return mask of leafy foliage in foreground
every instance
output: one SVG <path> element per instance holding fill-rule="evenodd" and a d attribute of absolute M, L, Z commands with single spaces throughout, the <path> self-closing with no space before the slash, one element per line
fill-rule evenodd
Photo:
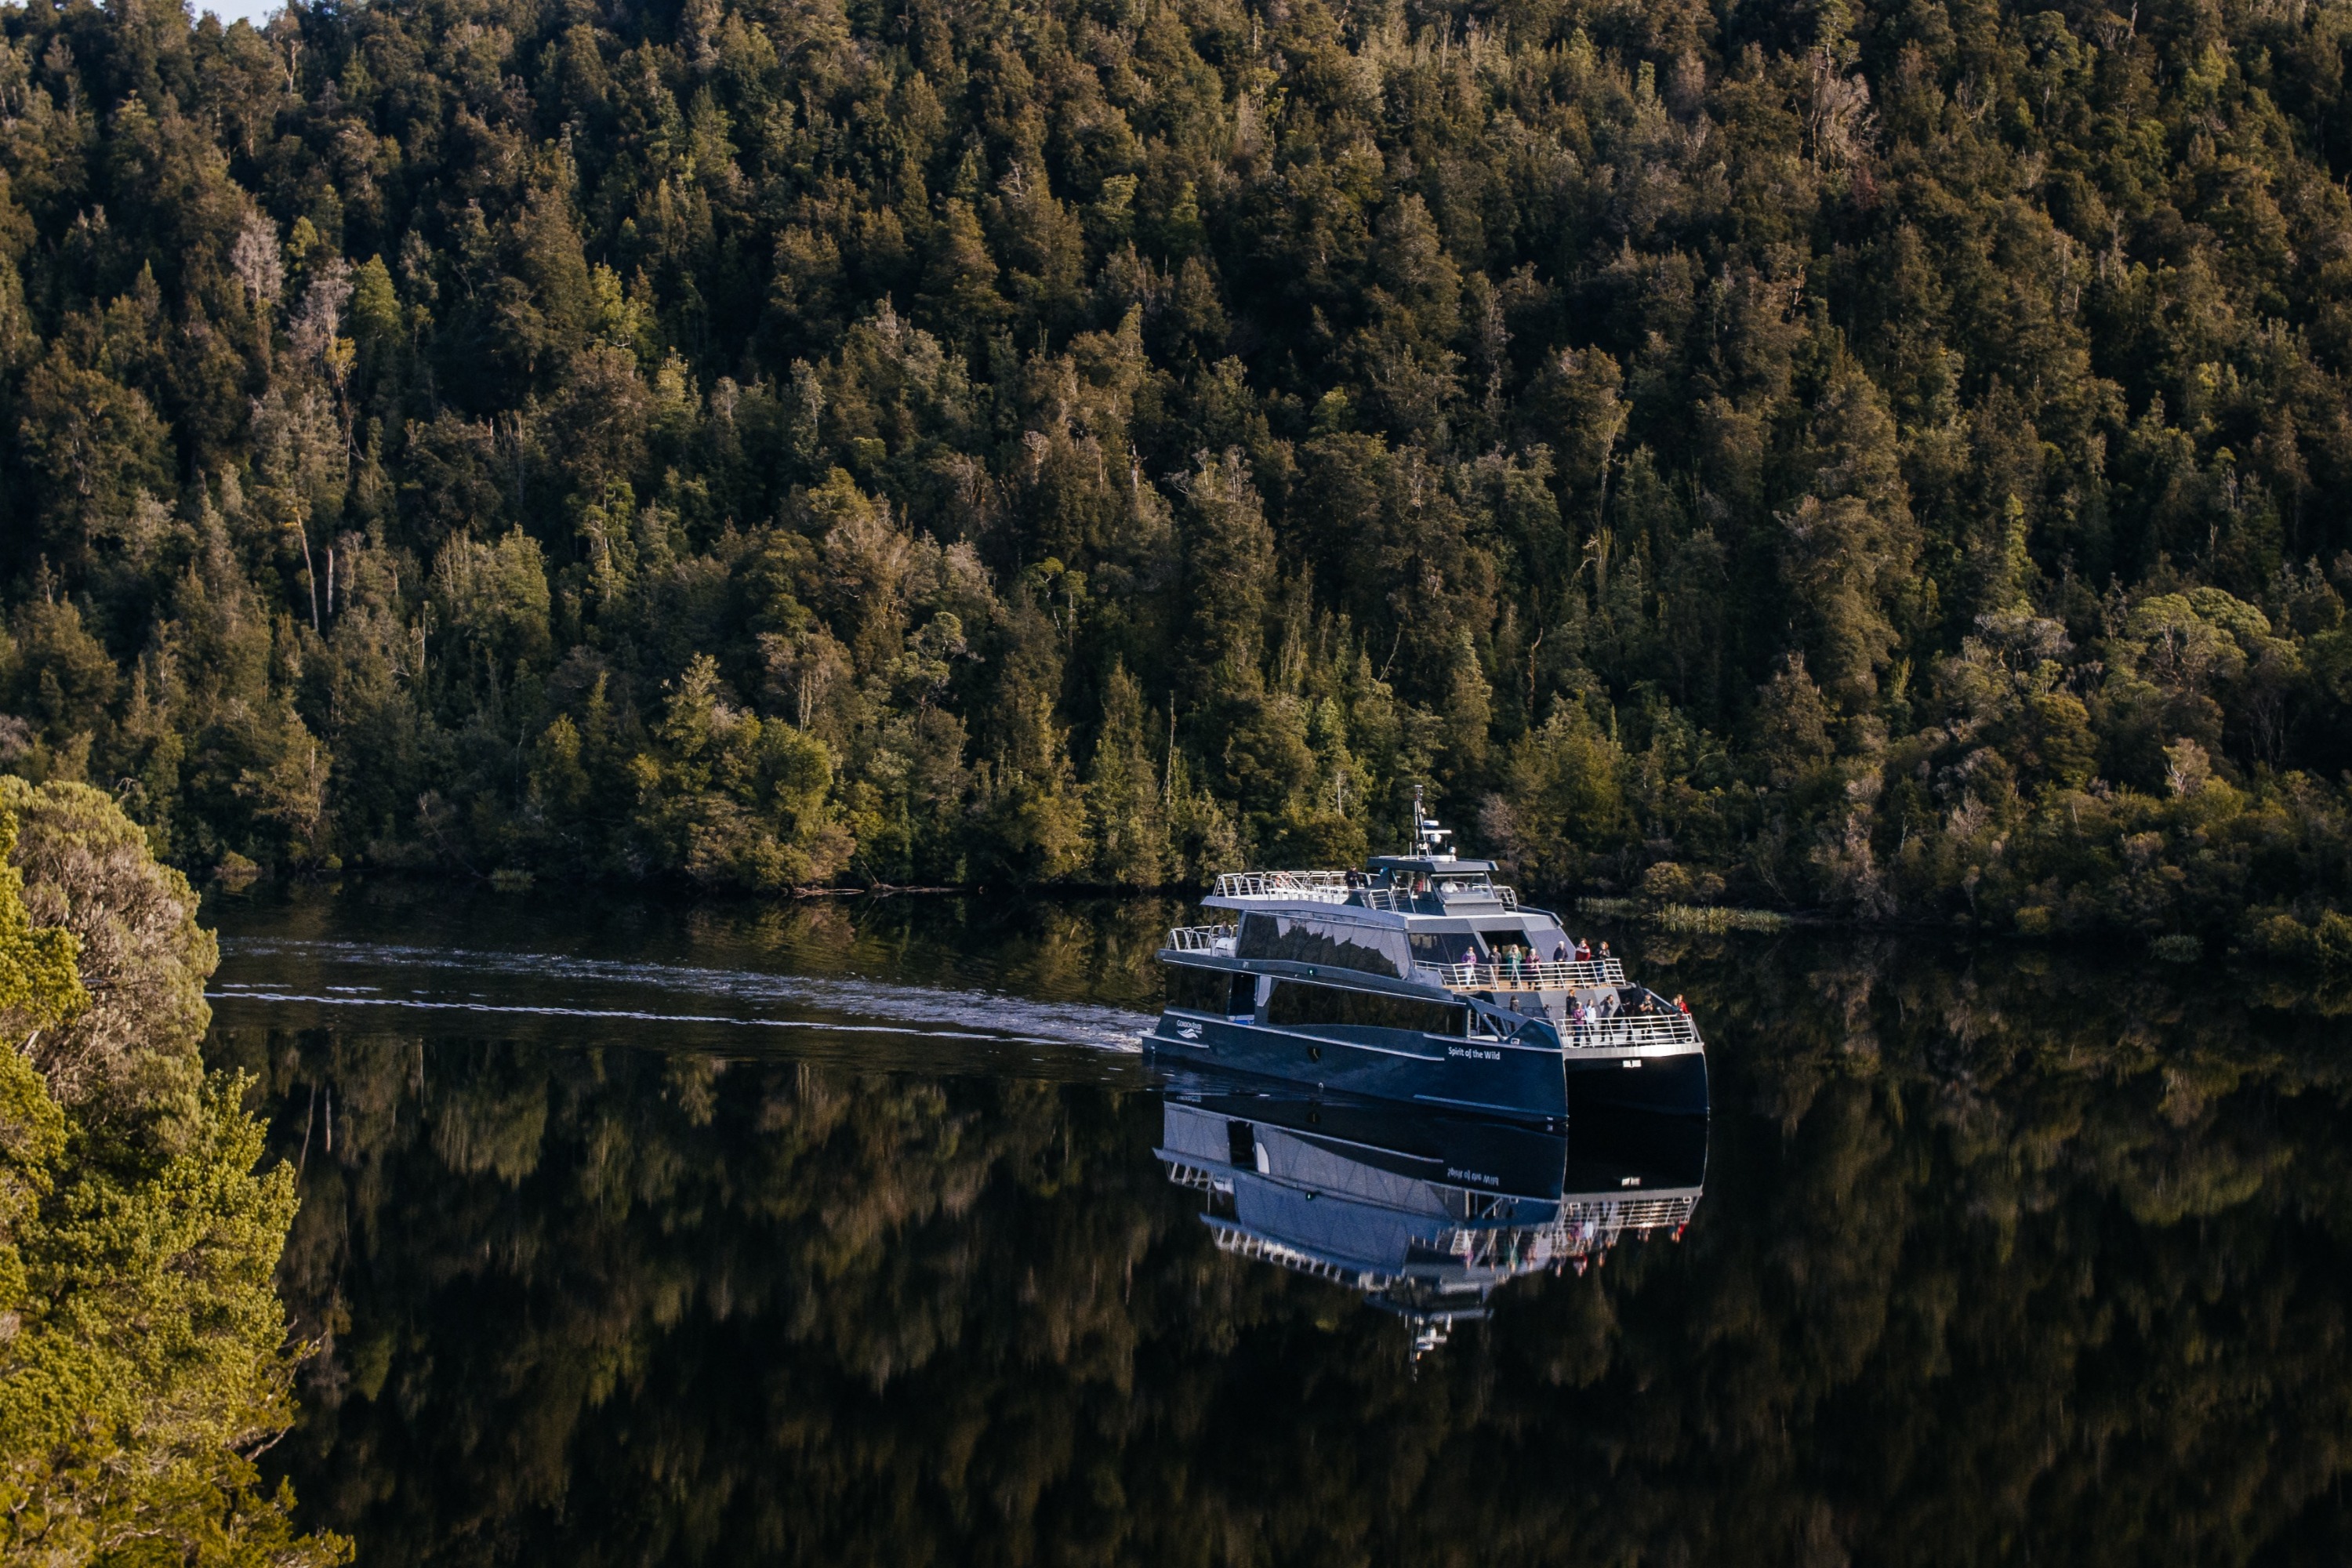
<path fill-rule="evenodd" d="M 308 1568 L 349 1555 L 335 1537 L 298 1535 L 290 1522 L 291 1490 L 262 1488 L 252 1458 L 290 1423 L 293 1365 L 273 1276 L 297 1204 L 291 1168 L 257 1176 L 264 1130 L 238 1106 L 240 1083 L 204 1079 L 196 1047 L 207 1021 L 200 989 L 214 960 L 184 877 L 153 864 L 133 826 L 104 796 L 78 784 L 37 789 L 0 779 L 0 1005 L 6 1032 L 0 1069 L 0 1555 L 14 1563 Z"/>
<path fill-rule="evenodd" d="M 764 888 L 838 879 L 1165 881 L 1253 855 L 1335 860 L 1394 834 L 1416 781 L 1534 880 L 1629 890 L 1659 867 L 1745 901 L 2051 931 L 2233 931 L 2273 951 L 2352 958 L 2352 233 L 2344 3 L 2031 8 L 1966 0 L 1787 8 L 1521 0 L 1496 8 L 1217 0 L 944 7 L 688 0 L 615 12 L 475 0 L 296 9 L 262 33 L 136 0 L 0 16 L 0 409 L 8 765 L 111 784 L 184 865 L 378 863 L 644 875 Z"/>

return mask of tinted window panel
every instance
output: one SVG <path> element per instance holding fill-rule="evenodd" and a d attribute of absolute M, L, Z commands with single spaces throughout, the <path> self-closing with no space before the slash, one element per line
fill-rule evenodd
<path fill-rule="evenodd" d="M 1417 963 L 1484 963 L 1489 957 L 1489 949 L 1485 942 L 1463 931 L 1417 931 L 1413 935 L 1413 961 Z"/>
<path fill-rule="evenodd" d="M 1174 1008 L 1220 1015 L 1224 1013 L 1235 976 L 1232 972 L 1172 963 L 1166 968 L 1167 1005 Z M 1237 977 L 1249 984 L 1251 976 Z"/>
<path fill-rule="evenodd" d="M 1450 965 L 1465 962 L 1465 952 L 1471 953 L 1470 962 L 1486 962 L 1486 950 L 1479 941 L 1466 932 L 1428 933 L 1413 933 L 1410 938 L 1412 955 L 1415 963 L 1435 965 Z"/>
<path fill-rule="evenodd" d="M 1467 1009 L 1460 1006 L 1285 980 L 1276 983 L 1268 1011 L 1268 1022 L 1278 1026 L 1379 1027 L 1457 1037 L 1466 1034 Z"/>
<path fill-rule="evenodd" d="M 1402 978 L 1396 957 L 1381 946 L 1399 933 L 1335 921 L 1267 914 L 1247 914 L 1242 918 L 1235 955 L 1244 958 L 1284 960 L 1324 967 L 1350 969 L 1393 978 Z"/>

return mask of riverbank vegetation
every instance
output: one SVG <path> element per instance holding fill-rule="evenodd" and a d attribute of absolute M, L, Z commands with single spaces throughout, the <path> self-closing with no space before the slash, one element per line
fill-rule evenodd
<path fill-rule="evenodd" d="M 12 1563 L 321 1568 L 348 1559 L 344 1542 L 295 1531 L 289 1490 L 263 1487 L 254 1459 L 291 1424 L 294 1364 L 274 1275 L 297 1206 L 293 1168 L 281 1162 L 262 1175 L 263 1127 L 240 1106 L 241 1082 L 205 1074 L 198 1047 L 209 1017 L 201 991 L 217 956 L 184 877 L 152 861 L 141 831 L 100 793 L 72 784 L 37 789 L 0 778 L 0 1557 Z"/>
<path fill-rule="evenodd" d="M 1248 859 L 1337 862 L 1400 837 L 1413 784 L 1528 883 L 1632 896 L 1662 864 L 1717 902 L 2045 932 L 2220 936 L 2264 951 L 2352 963 L 2352 151 L 2343 4 L 2006 7 L 1979 0 L 1771 8 L 1520 0 L 1498 6 L 1025 0 L 989 8 L 692 0 L 619 10 L 480 0 L 293 8 L 264 30 L 80 0 L 0 13 L 0 766 L 109 789 L 176 865 L 299 871 L 361 864 L 782 887 L 835 881 L 1180 883 Z"/>

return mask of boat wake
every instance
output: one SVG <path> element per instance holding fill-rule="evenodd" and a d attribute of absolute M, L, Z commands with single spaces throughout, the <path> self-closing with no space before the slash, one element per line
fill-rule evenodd
<path fill-rule="evenodd" d="M 859 1034 L 893 1035 L 1133 1052 L 1151 1016 L 1094 1004 L 1043 1002 L 986 992 L 894 984 L 860 979 L 805 976 L 524 952 L 417 947 L 341 942 L 257 938 L 223 940 L 225 967 L 234 972 L 280 969 L 277 979 L 222 978 L 207 994 L 214 1001 L 425 1011 Z M 291 982 L 281 976 L 288 963 L 331 972 L 339 982 L 389 969 L 427 981 L 408 986 Z M 603 994 L 545 1002 L 532 999 L 530 991 L 551 984 Z"/>

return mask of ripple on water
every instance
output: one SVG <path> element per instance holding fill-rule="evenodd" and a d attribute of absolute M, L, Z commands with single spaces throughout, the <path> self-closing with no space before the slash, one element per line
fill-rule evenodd
<path fill-rule="evenodd" d="M 492 975 L 515 983 L 512 991 L 440 995 L 421 987 L 398 994 L 383 985 L 298 981 L 288 977 L 223 979 L 209 994 L 215 1000 L 795 1030 L 900 1035 L 1137 1052 L 1137 1036 L 1153 1022 L 1149 1016 L 1098 1005 L 1042 1002 L 1001 994 L 898 984 L 866 979 L 820 977 L 530 952 L 268 938 L 225 939 L 223 953 L 236 972 L 267 971 L 285 963 L 342 969 L 421 972 L 478 982 Z M 613 990 L 608 1005 L 541 1001 L 528 994 L 529 988 L 551 983 Z M 732 1003 L 736 1012 L 687 1011 L 659 1005 L 665 1000 Z"/>

